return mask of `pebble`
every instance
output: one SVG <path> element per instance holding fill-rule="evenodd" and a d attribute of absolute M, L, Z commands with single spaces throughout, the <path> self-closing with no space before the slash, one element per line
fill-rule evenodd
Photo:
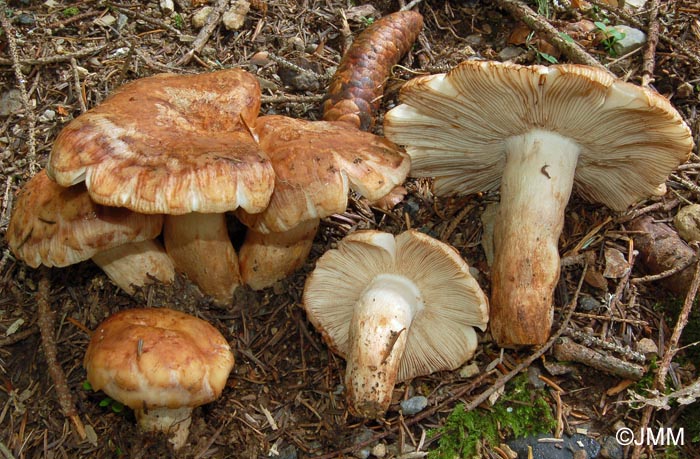
<path fill-rule="evenodd" d="M 380 443 L 376 445 L 371 449 L 371 455 L 378 458 L 382 458 L 386 456 L 387 452 L 387 448 L 385 444 L 384 443 Z"/>
<path fill-rule="evenodd" d="M 539 434 L 523 438 L 512 440 L 507 443 L 513 451 L 518 452 L 518 457 L 538 459 L 577 459 L 581 457 L 593 458 L 597 457 L 601 448 L 600 444 L 594 439 L 584 435 L 576 434 L 570 436 L 564 435 L 560 441 L 540 441 L 543 439 L 552 437 L 548 434 Z M 528 447 L 532 447 L 532 456 L 529 456 Z"/>
<path fill-rule="evenodd" d="M 479 374 L 480 372 L 478 365 L 473 362 L 469 364 L 464 366 L 460 369 L 459 375 L 460 377 L 465 379 L 470 378 Z"/>
<path fill-rule="evenodd" d="M 658 347 L 656 343 L 652 339 L 646 338 L 642 338 L 637 342 L 636 347 L 636 351 L 644 355 L 648 361 L 655 356 L 658 355 Z"/>
<path fill-rule="evenodd" d="M 641 47 L 645 43 L 647 38 L 645 33 L 640 30 L 624 25 L 618 25 L 613 28 L 625 35 L 623 38 L 615 42 L 613 46 L 616 53 L 620 56 L 627 54 Z"/>
<path fill-rule="evenodd" d="M 534 366 L 529 366 L 527 371 L 529 383 L 536 389 L 540 389 L 545 386 L 545 382 L 539 377 L 541 373 L 540 369 Z"/>
<path fill-rule="evenodd" d="M 680 209 L 674 219 L 674 225 L 681 238 L 688 242 L 695 240 L 700 240 L 700 204 L 691 204 Z"/>
<path fill-rule="evenodd" d="M 213 7 L 209 6 L 205 6 L 194 13 L 192 17 L 192 26 L 196 29 L 200 29 L 204 26 L 209 15 L 213 11 Z"/>
<path fill-rule="evenodd" d="M 420 412 L 427 407 L 428 403 L 428 399 L 423 396 L 415 396 L 401 402 L 400 405 L 402 411 L 405 416 L 411 416 L 416 414 Z"/>
<path fill-rule="evenodd" d="M 231 8 L 222 15 L 222 22 L 226 29 L 232 31 L 237 30 L 243 26 L 246 17 L 250 9 L 250 3 L 245 0 L 238 0 L 233 3 Z"/>
<path fill-rule="evenodd" d="M 21 93 L 19 89 L 12 88 L 2 93 L 0 97 L 0 116 L 8 116 L 18 111 L 22 108 L 22 104 Z"/>
<path fill-rule="evenodd" d="M 624 459 L 624 453 L 622 447 L 614 436 L 607 436 L 602 439 L 600 454 L 600 457 L 606 459 Z"/>

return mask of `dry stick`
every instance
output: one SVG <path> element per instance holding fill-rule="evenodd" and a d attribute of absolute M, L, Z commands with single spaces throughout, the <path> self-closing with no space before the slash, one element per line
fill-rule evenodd
<path fill-rule="evenodd" d="M 665 380 L 672 360 L 678 350 L 678 344 L 682 333 L 689 320 L 689 316 L 700 286 L 700 261 L 697 261 L 693 279 L 691 283 L 671 337 L 664 353 L 657 372 L 654 383 L 654 388 L 663 393 L 666 386 Z M 644 409 L 640 423 L 639 432 L 645 432 L 650 422 L 654 407 L 648 404 Z M 636 442 L 630 457 L 632 459 L 639 459 L 642 451 L 642 445 Z M 698 255 L 698 250 L 696 246 L 696 258 Z"/>
<path fill-rule="evenodd" d="M 641 22 L 631 15 L 625 12 L 624 10 L 610 6 L 604 2 L 596 0 L 587 0 L 592 4 L 610 13 L 618 18 L 622 19 L 632 26 L 638 29 L 642 29 L 644 26 Z M 684 44 L 666 34 L 660 34 L 657 39 L 669 45 L 670 45 L 690 59 L 696 65 L 700 66 L 700 56 Z"/>
<path fill-rule="evenodd" d="M 543 18 L 525 4 L 518 0 L 496 0 L 496 4 L 510 13 L 515 19 L 523 22 L 531 29 L 543 35 L 546 40 L 557 48 L 571 61 L 575 63 L 589 65 L 603 70 L 608 73 L 612 73 L 607 69 L 601 63 L 585 51 L 578 43 L 566 40 L 561 37 L 559 31 Z"/>
<path fill-rule="evenodd" d="M 1 0 L 0 5 L 2 12 L 0 15 L 0 23 L 4 29 L 10 52 L 12 66 L 14 71 L 18 86 L 22 103 L 28 123 L 28 137 L 27 142 L 28 150 L 29 172 L 33 176 L 40 168 L 36 158 L 36 139 L 35 135 L 36 121 L 36 116 L 29 102 L 29 97 L 26 88 L 26 81 L 21 69 L 13 27 L 8 20 L 7 15 L 4 14 L 6 3 Z"/>
<path fill-rule="evenodd" d="M 659 4 L 658 0 L 651 0 L 650 4 L 647 34 L 647 39 L 643 54 L 642 73 L 642 86 L 649 86 L 650 83 L 654 81 L 655 58 L 655 54 L 659 36 L 659 29 L 658 16 Z"/>
<path fill-rule="evenodd" d="M 588 267 L 588 263 L 586 263 L 573 298 L 567 306 L 565 315 L 558 330 L 536 351 L 512 370 L 498 379 L 495 383 L 465 406 L 464 411 L 468 412 L 473 410 L 485 401 L 494 393 L 547 352 L 563 334 L 567 328 L 577 303 L 578 299 Z M 484 373 L 469 385 L 457 391 L 431 408 L 405 421 L 404 425 L 410 426 L 432 415 L 449 404 L 459 399 L 479 385 L 491 373 Z M 392 427 L 392 429 L 374 436 L 368 440 L 340 450 L 321 456 L 315 456 L 315 459 L 329 459 L 346 455 L 358 450 L 390 435 L 396 427 Z"/>
<path fill-rule="evenodd" d="M 65 374 L 58 361 L 57 356 L 57 347 L 54 338 L 54 317 L 50 307 L 49 296 L 50 298 L 50 285 L 46 268 L 42 268 L 36 298 L 37 305 L 38 323 L 42 341 L 42 345 L 46 359 L 50 376 L 53 381 L 59 404 L 64 415 L 72 421 L 81 440 L 86 438 L 86 434 L 84 426 L 80 419 L 69 388 Z"/>
<path fill-rule="evenodd" d="M 97 53 L 107 48 L 108 44 L 105 44 L 82 49 L 73 53 L 59 55 L 55 55 L 41 58 L 18 59 L 17 62 L 20 65 L 48 65 L 60 63 L 70 62 L 71 59 L 76 59 L 86 57 Z M 12 59 L 0 58 L 0 66 L 5 66 L 14 65 L 14 61 Z M 109 46 L 113 46 L 117 47 L 121 45 L 122 40 L 110 43 Z"/>
<path fill-rule="evenodd" d="M 23 340 L 32 335 L 38 331 L 37 327 L 33 326 L 20 332 L 15 333 L 8 336 L 6 338 L 0 339 L 0 348 L 2 347 L 11 345 Z"/>
<path fill-rule="evenodd" d="M 72 58 L 70 62 L 71 64 L 73 75 L 74 91 L 76 92 L 76 96 L 78 100 L 81 113 L 86 113 L 87 109 L 85 100 L 83 96 L 83 91 L 81 86 L 80 79 L 77 62 L 75 58 Z"/>
<path fill-rule="evenodd" d="M 208 16 L 203 27 L 193 42 L 191 50 L 186 53 L 176 64 L 176 66 L 186 65 L 191 61 L 195 54 L 199 54 L 202 50 L 218 25 L 225 9 L 229 5 L 229 0 L 217 0 L 216 4 Z"/>

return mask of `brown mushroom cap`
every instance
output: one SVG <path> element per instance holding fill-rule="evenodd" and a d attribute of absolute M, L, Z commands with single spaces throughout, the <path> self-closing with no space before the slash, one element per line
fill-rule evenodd
<path fill-rule="evenodd" d="M 231 69 L 196 75 L 161 74 L 131 82 L 120 88 L 102 103 L 74 120 L 63 128 L 55 142 L 49 159 L 48 174 L 60 184 L 66 186 L 85 181 L 92 198 L 100 204 L 123 207 L 144 213 L 181 214 L 192 212 L 220 213 L 241 207 L 250 212 L 258 212 L 266 208 L 274 183 L 274 173 L 267 157 L 258 147 L 244 124 L 252 124 L 260 108 L 259 84 L 254 76 L 240 69 Z"/>
<path fill-rule="evenodd" d="M 84 361 L 88 379 L 94 390 L 101 390 L 111 397 L 134 409 L 163 407 L 167 408 L 194 407 L 211 402 L 221 394 L 234 363 L 234 358 L 228 343 L 218 330 L 205 321 L 181 312 L 164 308 L 131 309 L 118 312 L 102 322 L 92 335 Z"/>
<path fill-rule="evenodd" d="M 133 212 L 127 209 L 103 206 L 93 203 L 82 184 L 67 188 L 60 186 L 49 178 L 43 169 L 27 182 L 18 195 L 6 235 L 9 247 L 16 256 L 35 269 L 41 264 L 50 267 L 63 267 L 89 259 L 97 253 L 126 243 L 148 240 L 156 237 L 161 233 L 163 219 L 161 215 L 146 215 Z"/>
<path fill-rule="evenodd" d="M 15 256 L 35 268 L 41 264 L 50 267 L 63 267 L 90 259 L 100 266 L 115 283 L 128 293 L 133 293 L 133 285 L 145 285 L 155 278 L 163 282 L 171 282 L 174 276 L 173 262 L 155 238 L 160 234 L 163 223 L 163 216 L 139 214 L 126 209 L 98 205 L 91 200 L 83 183 L 65 189 L 48 178 L 46 172 L 42 170 L 26 183 L 18 195 L 6 235 L 9 247 Z"/>
<path fill-rule="evenodd" d="M 408 156 L 397 146 L 381 137 L 361 131 L 346 123 L 341 122 L 309 121 L 274 115 L 259 117 L 254 124 L 261 148 L 269 156 L 277 177 L 272 197 L 265 211 L 252 215 L 248 212 L 238 212 L 239 218 L 248 226 L 262 233 L 286 231 L 307 220 L 322 218 L 346 209 L 349 189 L 353 189 L 371 201 L 376 200 L 388 194 L 394 187 L 403 183 L 410 167 Z"/>

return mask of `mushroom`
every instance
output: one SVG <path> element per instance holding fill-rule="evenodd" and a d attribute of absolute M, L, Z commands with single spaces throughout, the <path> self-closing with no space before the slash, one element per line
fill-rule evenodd
<path fill-rule="evenodd" d="M 474 327 L 485 330 L 488 319 L 488 300 L 471 274 L 467 264 L 452 247 L 415 230 L 409 230 L 395 237 L 391 234 L 373 230 L 354 232 L 341 240 L 337 248 L 327 251 L 318 261 L 315 269 L 307 279 L 303 296 L 303 304 L 309 320 L 322 335 L 329 348 L 347 360 L 345 379 L 349 411 L 359 416 L 373 418 L 381 417 L 390 405 L 393 387 L 397 382 L 438 371 L 454 369 L 473 356 L 477 345 L 477 337 Z"/>
<path fill-rule="evenodd" d="M 183 272 L 206 293 L 223 303 L 230 301 L 234 290 L 240 283 L 237 256 L 228 235 L 224 213 L 240 207 L 251 213 L 260 212 L 267 206 L 274 184 L 274 172 L 267 157 L 260 149 L 247 127 L 254 121 L 260 106 L 259 84 L 254 76 L 240 69 L 230 69 L 198 75 L 161 74 L 137 80 L 123 86 L 105 101 L 69 123 L 58 135 L 49 158 L 48 172 L 60 185 L 68 186 L 84 181 L 93 200 L 104 205 L 125 207 L 137 212 L 166 214 L 164 229 L 165 246 L 179 271 Z"/>
<path fill-rule="evenodd" d="M 346 210 L 350 188 L 372 201 L 383 197 L 404 181 L 410 167 L 408 157 L 400 148 L 383 138 L 357 129 L 349 123 L 301 120 L 277 115 L 269 115 L 257 118 L 254 129 L 262 149 L 269 157 L 276 174 L 274 189 L 269 205 L 263 212 L 252 214 L 246 211 L 238 211 L 237 216 L 249 229 L 240 253 L 240 266 L 243 282 L 255 289 L 261 289 L 288 275 L 302 265 L 308 255 L 321 218 Z"/>
<path fill-rule="evenodd" d="M 101 390 L 110 397 L 133 409 L 140 429 L 147 432 L 155 431 L 166 432 L 175 450 L 181 448 L 186 443 L 193 408 L 213 401 L 220 396 L 234 364 L 234 357 L 226 340 L 217 329 L 203 320 L 175 310 L 164 308 L 147 308 L 120 311 L 102 322 L 92 335 L 84 360 L 88 381 L 94 390 Z"/>
<path fill-rule="evenodd" d="M 564 221 L 564 212 L 573 187 L 585 198 L 619 211 L 644 198 L 665 193 L 665 180 L 670 172 L 689 157 L 693 144 L 689 129 L 667 99 L 648 89 L 618 80 L 604 71 L 582 65 L 529 66 L 483 61 L 466 61 L 447 73 L 412 79 L 401 89 L 401 104 L 388 112 L 384 122 L 385 136 L 406 148 L 412 159 L 412 176 L 435 177 L 434 190 L 437 195 L 466 194 L 500 189 L 501 200 L 494 230 L 495 261 L 492 270 L 491 331 L 497 343 L 503 347 L 543 344 L 549 336 L 553 315 L 553 291 L 559 278 L 560 260 L 557 245 Z"/>
<path fill-rule="evenodd" d="M 103 206 L 93 203 L 82 183 L 65 189 L 48 178 L 44 169 L 27 182 L 18 195 L 6 234 L 8 245 L 14 255 L 35 269 L 41 264 L 50 267 L 62 267 L 91 259 L 101 268 L 115 284 L 130 294 L 134 294 L 134 286 L 142 286 L 151 282 L 153 278 L 165 283 L 172 282 L 175 273 L 172 261 L 156 238 L 161 232 L 163 221 L 162 215 L 148 215 L 135 213 L 127 209 Z"/>

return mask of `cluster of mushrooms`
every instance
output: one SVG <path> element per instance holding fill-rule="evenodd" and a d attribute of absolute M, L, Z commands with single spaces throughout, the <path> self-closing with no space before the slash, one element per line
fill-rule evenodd
<path fill-rule="evenodd" d="M 455 369 L 473 356 L 477 346 L 476 329 L 489 329 L 497 344 L 506 347 L 543 344 L 549 336 L 553 314 L 553 292 L 561 270 L 557 245 L 571 191 L 619 212 L 645 197 L 664 194 L 667 175 L 688 158 L 693 147 L 691 132 L 668 100 L 650 90 L 617 80 L 604 71 L 580 65 L 528 66 L 482 61 L 465 61 L 449 73 L 413 78 L 401 89 L 401 102 L 384 117 L 384 139 L 344 122 L 308 121 L 279 116 L 258 116 L 261 94 L 255 77 L 236 68 L 195 76 L 157 75 L 127 84 L 98 106 L 69 123 L 57 137 L 46 169 L 29 181 L 20 194 L 7 233 L 12 252 L 31 266 L 63 266 L 91 258 L 126 292 L 155 279 L 168 283 L 180 271 L 218 302 L 227 303 L 238 284 L 262 289 L 295 270 L 307 257 L 321 218 L 345 210 L 349 188 L 373 201 L 385 197 L 409 175 L 434 178 L 434 192 L 440 196 L 501 190 L 494 226 L 490 301 L 470 274 L 467 263 L 454 248 L 412 229 L 397 235 L 376 231 L 355 231 L 319 258 L 305 285 L 303 304 L 309 319 L 332 350 L 346 359 L 346 390 L 350 412 L 363 417 L 382 417 L 390 405 L 393 387 L 398 382 L 437 371 Z M 183 445 L 191 407 L 210 401 L 221 393 L 234 362 L 228 343 L 213 327 L 187 315 L 165 309 L 133 309 L 108 318 L 93 335 L 85 362 L 91 385 L 135 409 L 143 428 L 171 430 L 176 445 Z M 245 241 L 237 254 L 229 238 L 225 214 L 231 212 L 247 227 Z M 172 339 L 179 355 L 160 348 Z"/>

